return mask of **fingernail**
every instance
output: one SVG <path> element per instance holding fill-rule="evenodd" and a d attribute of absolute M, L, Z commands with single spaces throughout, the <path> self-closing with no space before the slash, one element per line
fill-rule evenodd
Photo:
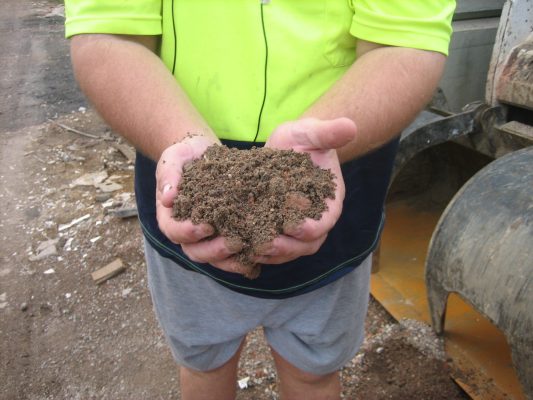
<path fill-rule="evenodd" d="M 164 185 L 163 189 L 163 193 L 166 193 L 172 189 L 172 185 L 171 184 L 168 184 Z"/>

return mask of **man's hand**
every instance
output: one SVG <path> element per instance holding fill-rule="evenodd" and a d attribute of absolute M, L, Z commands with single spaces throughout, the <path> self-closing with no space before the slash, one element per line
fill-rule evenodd
<path fill-rule="evenodd" d="M 334 175 L 336 184 L 335 199 L 326 199 L 328 208 L 318 221 L 308 218 L 298 226 L 288 226 L 284 228 L 284 234 L 279 236 L 269 243 L 262 246 L 257 250 L 259 254 L 255 261 L 264 264 L 278 264 L 290 261 L 301 256 L 315 254 L 323 243 L 340 216 L 345 193 L 345 188 L 336 149 L 345 145 L 354 139 L 357 130 L 354 122 L 347 118 L 339 118 L 331 120 L 321 120 L 308 118 L 282 124 L 272 133 L 265 146 L 280 149 L 292 149 L 296 151 L 309 153 L 314 164 L 324 169 L 329 169 Z"/>
<path fill-rule="evenodd" d="M 160 230 L 173 242 L 177 244 L 181 244 L 194 243 L 213 234 L 213 228 L 208 224 L 194 225 L 190 220 L 184 221 L 176 221 L 173 217 L 173 201 L 177 194 L 177 188 L 183 172 L 183 167 L 188 163 L 196 159 L 200 158 L 207 148 L 215 143 L 213 139 L 200 135 L 183 138 L 185 139 L 170 146 L 163 151 L 157 165 L 156 176 L 157 183 L 156 198 L 156 204 L 157 218 Z"/>
<path fill-rule="evenodd" d="M 177 221 L 173 218 L 173 201 L 177 194 L 177 188 L 182 175 L 183 167 L 195 159 L 200 158 L 208 147 L 219 142 L 210 137 L 200 135 L 187 137 L 181 141 L 168 147 L 162 154 L 157 165 L 156 176 L 157 181 L 156 198 L 156 204 L 157 218 L 160 230 L 173 242 L 181 245 L 184 252 L 192 261 L 211 264 L 216 267 L 228 271 L 242 273 L 250 270 L 236 262 L 232 256 L 241 250 L 243 244 L 233 241 L 229 241 L 220 236 L 212 239 L 206 239 L 214 233 L 214 228 L 208 224 L 194 225 L 191 220 Z"/>

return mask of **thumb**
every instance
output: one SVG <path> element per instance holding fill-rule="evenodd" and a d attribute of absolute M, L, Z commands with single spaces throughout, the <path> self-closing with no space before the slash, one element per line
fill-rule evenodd
<path fill-rule="evenodd" d="M 157 191 L 156 196 L 158 200 L 164 207 L 169 208 L 173 206 L 174 199 L 177 195 L 179 182 L 181 178 L 181 172 L 183 165 L 183 160 L 178 157 L 173 157 L 175 153 L 165 150 L 158 163 L 156 171 Z"/>
<path fill-rule="evenodd" d="M 298 145 L 308 149 L 321 149 L 326 150 L 339 148 L 347 144 L 355 138 L 357 130 L 355 123 L 351 119 L 343 117 L 329 120 L 323 120 L 312 118 L 306 118 L 292 122 L 291 134 Z"/>
<path fill-rule="evenodd" d="M 159 197 L 161 202 L 163 206 L 169 208 L 173 206 L 174 200 L 177 195 L 177 185 L 173 185 L 169 183 L 164 183 L 161 188 L 160 191 L 160 195 Z"/>

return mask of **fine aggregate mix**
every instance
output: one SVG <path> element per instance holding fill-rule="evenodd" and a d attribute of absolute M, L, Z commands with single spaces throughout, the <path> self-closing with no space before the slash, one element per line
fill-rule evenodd
<path fill-rule="evenodd" d="M 230 243 L 242 249 L 234 256 L 246 269 L 243 274 L 250 279 L 256 278 L 260 273 L 260 267 L 254 260 L 261 247 L 269 243 L 277 236 L 283 233 L 285 228 L 300 224 L 307 218 L 318 220 L 327 209 L 326 198 L 335 198 L 335 186 L 334 176 L 330 171 L 314 165 L 309 154 L 263 147 L 241 150 L 221 145 L 213 145 L 208 148 L 202 157 L 186 165 L 178 188 L 178 195 L 174 201 L 173 214 L 177 220 L 191 219 L 194 224 L 205 223 L 210 224 L 215 230 L 212 237 L 223 236 Z"/>

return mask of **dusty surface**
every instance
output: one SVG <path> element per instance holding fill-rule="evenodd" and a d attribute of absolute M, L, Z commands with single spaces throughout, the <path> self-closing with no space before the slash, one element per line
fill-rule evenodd
<path fill-rule="evenodd" d="M 59 120 L 66 125 L 101 137 L 97 140 L 68 132 L 50 123 L 2 134 L 2 167 L 0 199 L 4 205 L 1 224 L 2 252 L 0 271 L 0 354 L 0 399 L 179 399 L 179 391 L 175 367 L 153 315 L 146 284 L 139 229 L 135 218 L 119 219 L 108 210 L 132 205 L 132 165 L 115 147 L 120 141 L 89 111 L 66 116 Z M 377 303 L 371 302 L 367 325 L 367 338 L 362 350 L 342 372 L 345 398 L 403 399 L 403 393 L 411 393 L 411 398 L 464 398 L 450 378 L 440 350 L 440 344 L 427 327 L 412 322 L 401 325 L 393 321 Z M 256 330 L 249 337 L 241 364 L 239 378 L 244 389 L 238 389 L 238 399 L 276 399 L 276 377 L 269 353 L 260 330 Z M 126 271 L 99 286 L 92 281 L 90 273 L 120 257 L 127 267 Z M 39 260 L 38 245 L 57 238 L 56 253 Z M 110 194 L 101 193 L 95 186 L 110 182 L 123 186 Z M 71 222 L 85 219 L 67 229 Z M 97 183 L 106 174 L 108 179 Z"/>
<path fill-rule="evenodd" d="M 58 6 L 60 1 L 1 0 L 0 5 L 0 124 L 1 130 L 14 130 L 39 123 L 49 118 L 76 110 L 81 106 L 87 106 L 86 102 L 73 81 L 73 76 L 70 64 L 70 57 L 64 37 L 62 10 Z"/>
<path fill-rule="evenodd" d="M 222 236 L 242 249 L 234 257 L 245 267 L 244 275 L 252 280 L 260 274 L 260 267 L 252 260 L 260 247 L 270 242 L 283 232 L 286 227 L 298 225 L 306 218 L 318 220 L 327 208 L 326 199 L 335 197 L 335 183 L 333 174 L 314 165 L 309 155 L 288 150 L 277 150 L 269 148 L 253 148 L 249 150 L 231 149 L 225 146 L 214 145 L 208 148 L 202 157 L 187 165 L 178 188 L 179 193 L 174 202 L 174 217 L 179 220 L 191 219 L 195 224 L 206 223 L 215 229 L 213 236 Z"/>
<path fill-rule="evenodd" d="M 69 113 L 85 105 L 79 94 L 69 96 L 73 83 L 54 74 L 65 69 L 66 45 L 57 39 L 52 49 L 39 46 L 47 29 L 57 38 L 57 17 L 45 19 L 44 15 L 54 10 L 56 3 L 41 2 L 37 5 L 18 0 L 5 0 L 0 3 L 1 26 L 0 45 L 21 57 L 23 52 L 43 51 L 53 70 L 51 81 L 43 82 L 42 72 L 34 68 L 27 70 L 2 57 L 2 87 L 19 88 L 21 79 L 30 83 L 24 93 L 11 90 L 11 101 L 0 100 L 0 281 L 0 400 L 49 399 L 180 399 L 175 367 L 153 315 L 147 288 L 139 228 L 135 218 L 121 219 L 108 210 L 130 207 L 132 200 L 132 165 L 117 148 L 119 141 L 91 112 Z M 360 353 L 342 372 L 345 399 L 411 399 L 464 398 L 449 378 L 446 364 L 438 359 L 440 344 L 426 327 L 408 321 L 401 325 L 393 321 L 376 302 L 371 302 L 365 343 Z M 276 399 L 276 379 L 272 363 L 261 333 L 258 329 L 249 336 L 239 371 L 242 389 L 238 389 L 238 399 Z M 100 285 L 92 282 L 91 273 L 119 257 L 127 267 L 125 272 Z M 45 120 L 58 112 L 60 122 L 96 136 L 91 138 L 67 131 Z M 29 28 L 20 37 L 8 25 Z M 65 106 L 50 92 L 65 95 Z M 96 186 L 114 191 L 104 194 Z M 43 97 L 36 91 L 43 87 Z"/>

